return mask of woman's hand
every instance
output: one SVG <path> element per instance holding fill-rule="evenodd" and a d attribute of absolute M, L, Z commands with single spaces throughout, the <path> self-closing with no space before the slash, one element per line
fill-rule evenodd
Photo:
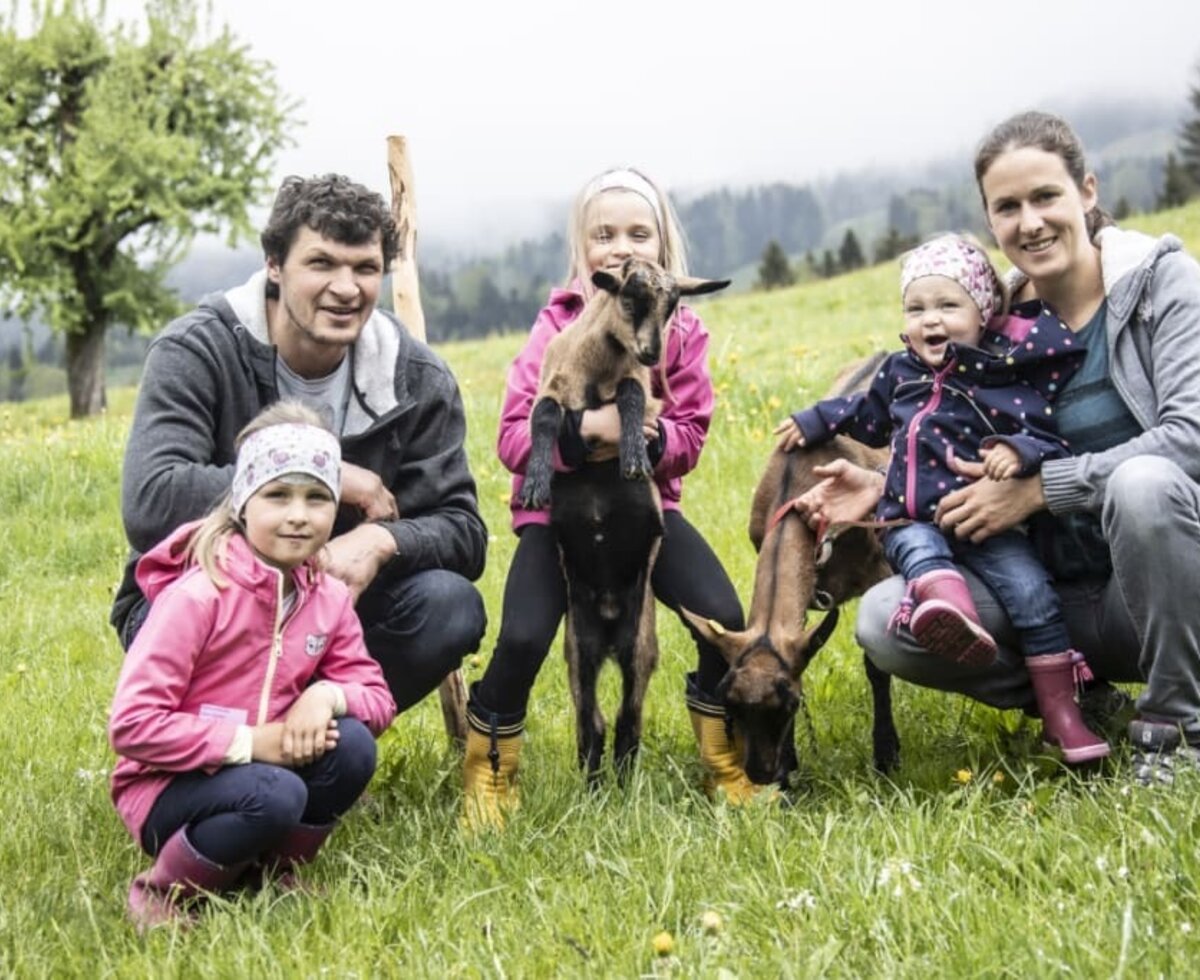
<path fill-rule="evenodd" d="M 286 766 L 297 767 L 310 764 L 321 758 L 327 751 L 336 747 L 338 732 L 334 711 L 336 703 L 336 693 L 326 684 L 315 684 L 306 689 L 290 708 L 283 719 L 280 745 Z"/>
<path fill-rule="evenodd" d="M 580 424 L 580 436 L 590 448 L 587 457 L 588 462 L 599 462 L 617 457 L 619 453 L 620 431 L 620 417 L 616 404 L 611 402 L 603 405 L 598 408 L 585 410 L 582 414 Z M 658 428 L 654 422 L 643 422 L 644 437 L 649 442 L 658 437 Z"/>
<path fill-rule="evenodd" d="M 773 430 L 774 434 L 780 436 L 776 446 L 781 450 L 787 452 L 797 447 L 805 446 L 805 440 L 803 434 L 793 418 L 788 417 L 777 425 Z"/>
<path fill-rule="evenodd" d="M 978 543 L 994 535 L 1014 527 L 1045 506 L 1045 501 L 1040 476 L 999 481 L 984 477 L 984 464 L 959 462 L 954 467 L 961 474 L 977 481 L 942 497 L 933 519 L 943 530 L 953 533 L 956 537 Z"/>
<path fill-rule="evenodd" d="M 883 494 L 885 478 L 880 473 L 857 466 L 844 459 L 837 459 L 828 464 L 814 467 L 813 474 L 823 479 L 798 499 L 797 509 L 812 527 L 821 523 L 836 524 L 863 520 L 871 515 Z"/>

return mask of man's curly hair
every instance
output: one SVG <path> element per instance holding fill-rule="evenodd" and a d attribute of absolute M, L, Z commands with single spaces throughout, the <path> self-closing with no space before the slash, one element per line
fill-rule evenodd
<path fill-rule="evenodd" d="M 378 234 L 381 242 L 385 271 L 399 252 L 399 233 L 390 210 L 381 195 L 338 173 L 310 178 L 287 176 L 277 192 L 267 224 L 260 237 L 265 256 L 282 266 L 300 227 L 307 226 L 330 240 L 349 245 L 362 245 Z"/>

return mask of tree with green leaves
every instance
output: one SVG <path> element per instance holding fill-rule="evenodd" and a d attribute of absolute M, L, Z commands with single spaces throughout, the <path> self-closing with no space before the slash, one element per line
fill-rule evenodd
<path fill-rule="evenodd" d="M 1189 99 L 1193 114 L 1191 119 L 1185 123 L 1180 136 L 1179 148 L 1181 165 L 1194 188 L 1200 188 L 1200 80 L 1190 88 Z M 1197 75 L 1200 76 L 1200 62 L 1196 67 Z"/>
<path fill-rule="evenodd" d="M 894 227 L 889 227 L 887 235 L 876 243 L 873 256 L 874 263 L 878 264 L 889 261 L 898 257 L 918 244 L 918 237 L 914 235 L 903 235 Z"/>
<path fill-rule="evenodd" d="M 281 95 L 271 67 L 257 60 L 225 29 L 215 33 L 202 24 L 195 0 L 149 0 L 145 25 L 104 24 L 102 3 L 95 9 L 85 0 L 48 0 L 31 8 L 28 30 L 18 30 L 16 9 L 0 22 L 0 247 L 0 302 L 25 318 L 37 313 L 66 338 L 68 384 L 72 418 L 93 414 L 105 408 L 104 351 L 106 331 L 118 324 L 147 332 L 161 326 L 180 310 L 177 298 L 164 284 L 164 275 L 198 233 L 226 233 L 231 242 L 252 232 L 247 209 L 266 195 L 273 156 L 284 143 L 295 104 Z"/>
<path fill-rule="evenodd" d="M 865 264 L 865 258 L 859 242 L 852 229 L 847 229 L 838 252 L 839 266 L 842 271 L 847 272 L 862 268 Z"/>
<path fill-rule="evenodd" d="M 772 239 L 767 245 L 763 253 L 758 269 L 758 275 L 757 288 L 768 290 L 779 287 L 792 285 L 795 280 L 795 274 L 781 245 L 777 240 Z"/>
<path fill-rule="evenodd" d="M 1177 160 L 1173 153 L 1169 153 L 1165 165 L 1162 189 L 1157 199 L 1157 209 L 1164 209 L 1181 206 L 1187 202 L 1195 191 L 1184 168 Z"/>

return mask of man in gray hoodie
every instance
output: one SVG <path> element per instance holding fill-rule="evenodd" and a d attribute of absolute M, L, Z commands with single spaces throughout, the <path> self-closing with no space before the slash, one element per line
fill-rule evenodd
<path fill-rule="evenodd" d="M 399 239 L 392 216 L 381 196 L 337 174 L 309 179 L 289 177 L 281 185 L 262 238 L 266 267 L 241 286 L 209 296 L 154 338 L 147 355 L 122 473 L 122 518 L 133 551 L 110 618 L 126 648 L 145 618 L 147 603 L 132 577 L 135 559 L 181 524 L 205 515 L 229 487 L 234 469 L 236 435 L 263 407 L 281 398 L 296 398 L 320 411 L 342 442 L 342 507 L 323 557 L 326 570 L 344 581 L 355 595 L 368 649 L 380 664 L 401 710 L 421 699 L 479 645 L 487 622 L 482 600 L 472 583 L 483 571 L 487 539 L 464 449 L 465 416 L 456 381 L 443 361 L 376 305 L 385 272 L 398 251 Z"/>

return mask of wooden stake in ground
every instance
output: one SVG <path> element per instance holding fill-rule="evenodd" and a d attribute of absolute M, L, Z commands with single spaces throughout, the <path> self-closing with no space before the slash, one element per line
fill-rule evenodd
<path fill-rule="evenodd" d="M 426 338 L 425 321 L 420 299 L 416 257 L 417 225 L 412 163 L 408 155 L 406 139 L 402 136 L 388 136 L 388 167 L 392 198 L 391 207 L 400 235 L 400 250 L 391 268 L 394 311 L 409 332 L 422 341 Z M 439 689 L 445 726 L 450 739 L 461 747 L 466 741 L 466 687 L 462 670 L 454 670 L 444 679 Z"/>

